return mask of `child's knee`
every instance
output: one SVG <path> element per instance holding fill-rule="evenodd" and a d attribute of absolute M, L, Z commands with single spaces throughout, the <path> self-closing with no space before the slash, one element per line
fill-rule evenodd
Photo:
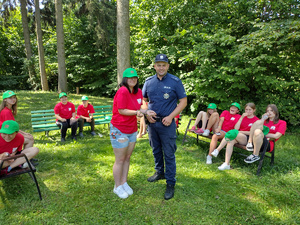
<path fill-rule="evenodd" d="M 253 135 L 256 137 L 263 135 L 262 130 L 261 129 L 257 129 L 255 130 Z"/>

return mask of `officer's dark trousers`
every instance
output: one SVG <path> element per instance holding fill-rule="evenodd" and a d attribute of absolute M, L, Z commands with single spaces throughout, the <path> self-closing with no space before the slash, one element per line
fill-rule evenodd
<path fill-rule="evenodd" d="M 79 128 L 79 132 L 83 132 L 83 128 L 84 124 L 86 121 L 85 119 L 81 118 L 79 118 L 78 121 Z M 91 122 L 89 122 L 91 127 L 91 132 L 95 131 L 94 130 L 95 122 L 93 117 L 91 120 Z"/>
<path fill-rule="evenodd" d="M 60 121 L 57 121 L 56 123 L 61 129 L 61 138 L 65 138 L 66 137 L 66 133 L 68 128 L 71 128 L 71 134 L 73 138 L 76 134 L 77 129 L 78 125 L 77 121 L 71 124 L 70 123 L 70 119 L 68 119 L 64 122 Z"/>
<path fill-rule="evenodd" d="M 176 173 L 176 166 L 175 153 L 177 148 L 176 143 L 176 137 L 177 139 L 176 130 L 176 125 L 174 119 L 170 126 L 164 126 L 162 122 L 150 123 L 148 126 L 148 131 L 150 146 L 152 147 L 155 163 L 155 170 L 161 174 L 165 174 L 166 183 L 175 185 L 176 181 L 175 177 Z M 164 160 L 165 162 L 165 170 L 164 167 Z"/>

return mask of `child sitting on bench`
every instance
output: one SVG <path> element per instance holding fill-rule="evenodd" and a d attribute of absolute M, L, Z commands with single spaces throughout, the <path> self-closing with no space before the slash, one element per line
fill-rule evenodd
<path fill-rule="evenodd" d="M 223 139 L 226 133 L 230 130 L 234 129 L 235 124 L 237 123 L 241 116 L 241 115 L 238 114 L 240 109 L 240 105 L 236 102 L 235 102 L 231 104 L 230 109 L 229 111 L 225 110 L 221 113 L 218 126 L 215 130 L 215 134 L 213 134 L 210 144 L 210 147 L 209 152 L 207 156 L 206 164 L 212 164 L 212 154 L 211 154 L 217 146 L 219 140 Z"/>
<path fill-rule="evenodd" d="M 247 163 L 252 163 L 260 159 L 259 152 L 266 148 L 267 148 L 266 152 L 272 152 L 274 148 L 274 142 L 268 139 L 275 139 L 275 142 L 278 141 L 281 136 L 284 135 L 287 127 L 285 121 L 279 119 L 279 112 L 277 106 L 274 104 L 269 104 L 266 109 L 266 113 L 262 117 L 262 119 L 255 122 L 251 128 L 250 133 L 249 139 L 249 143 L 252 143 L 253 145 L 253 153 L 244 160 Z M 269 128 L 269 133 L 266 135 L 264 135 L 263 130 L 263 125 Z M 249 145 L 252 146 L 251 144 L 247 144 L 247 149 L 249 149 Z"/>
<path fill-rule="evenodd" d="M 19 133 L 19 127 L 18 123 L 12 120 L 6 120 L 5 123 L 4 121 L 0 130 L 0 160 L 10 156 L 12 156 L 16 154 L 21 152 L 25 154 L 29 160 L 31 159 L 39 153 L 39 149 L 36 147 L 30 147 L 23 150 L 22 149 L 24 143 L 24 139 L 23 135 Z M 2 168 L 0 168 L 0 174 L 5 174 L 9 173 L 12 169 L 22 164 L 23 164 L 23 168 L 28 167 L 25 165 L 26 159 L 23 157 L 19 158 L 15 159 L 17 160 L 4 161 Z"/>
<path fill-rule="evenodd" d="M 207 108 L 207 112 L 204 111 L 200 111 L 197 116 L 193 128 L 192 126 L 191 131 L 199 135 L 208 136 L 212 129 L 213 133 L 217 127 L 219 119 L 219 115 L 217 111 L 217 107 L 215 103 L 210 103 Z M 198 127 L 199 125 L 199 129 Z"/>

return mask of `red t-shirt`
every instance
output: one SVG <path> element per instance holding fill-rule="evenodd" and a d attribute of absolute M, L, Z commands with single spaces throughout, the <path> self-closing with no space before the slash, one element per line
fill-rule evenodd
<path fill-rule="evenodd" d="M 278 132 L 282 134 L 283 135 L 284 135 L 287 127 L 286 124 L 286 122 L 282 120 L 279 120 L 275 125 L 273 121 L 269 121 L 268 124 L 265 120 L 264 125 L 268 127 L 269 127 L 269 133 L 272 134 L 276 134 Z M 270 152 L 272 152 L 274 148 L 274 143 L 272 140 L 270 143 Z M 279 138 L 275 140 L 275 142 L 279 140 Z"/>
<path fill-rule="evenodd" d="M 7 152 L 11 154 L 16 151 L 21 152 L 24 142 L 24 136 L 22 134 L 18 133 L 17 134 L 13 140 L 9 142 L 6 142 L 2 137 L 0 133 L 0 154 Z"/>
<path fill-rule="evenodd" d="M 232 129 L 234 129 L 235 124 L 236 124 L 241 116 L 242 115 L 236 114 L 234 115 L 230 114 L 230 112 L 226 110 L 225 110 L 221 113 L 220 117 L 224 117 L 224 121 L 222 125 L 222 128 L 221 129 L 226 132 L 227 132 Z"/>
<path fill-rule="evenodd" d="M 75 107 L 73 103 L 69 102 L 68 101 L 66 105 L 65 105 L 60 102 L 54 107 L 54 113 L 59 115 L 61 117 L 65 119 L 70 119 L 72 117 L 72 113 L 76 112 L 75 109 Z"/>
<path fill-rule="evenodd" d="M 78 106 L 77 111 L 77 116 L 81 116 L 81 115 L 85 117 L 89 117 L 90 115 L 90 113 L 95 113 L 95 111 L 93 105 L 92 106 L 89 102 L 87 107 L 82 106 L 84 105 L 83 104 Z"/>
<path fill-rule="evenodd" d="M 122 133 L 131 134 L 137 131 L 137 119 L 135 115 L 131 116 L 122 115 L 117 111 L 120 109 L 139 110 L 141 107 L 143 98 L 141 89 L 138 89 L 138 91 L 136 94 L 130 93 L 126 87 L 122 86 L 117 92 L 115 96 L 114 95 L 113 110 L 113 114 L 111 122 L 112 125 L 119 129 Z"/>
<path fill-rule="evenodd" d="M 10 109 L 6 107 L 1 111 L 0 116 L 0 129 L 1 127 L 3 122 L 7 120 L 14 120 L 15 122 L 14 116 L 11 109 Z"/>
<path fill-rule="evenodd" d="M 176 123 L 176 127 L 178 127 L 180 115 L 179 113 L 177 116 L 174 117 L 177 118 Z"/>
<path fill-rule="evenodd" d="M 255 121 L 259 120 L 259 118 L 255 116 L 252 118 L 244 117 L 241 123 L 240 128 L 239 130 L 242 131 L 250 131 L 251 128 L 254 122 L 257 122 Z"/>

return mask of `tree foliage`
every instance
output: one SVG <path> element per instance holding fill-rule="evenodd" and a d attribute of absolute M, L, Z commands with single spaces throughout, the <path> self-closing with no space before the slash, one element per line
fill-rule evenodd
<path fill-rule="evenodd" d="M 153 74 L 152 66 L 155 55 L 160 52 L 168 55 L 171 63 L 171 71 L 182 79 L 188 94 L 189 102 L 187 109 L 196 114 L 200 109 L 204 110 L 209 102 L 216 102 L 220 110 L 228 109 L 231 102 L 236 101 L 243 105 L 249 102 L 253 102 L 258 106 L 258 115 L 264 111 L 267 104 L 274 103 L 279 107 L 282 118 L 288 121 L 289 125 L 295 126 L 300 124 L 299 69 L 299 19 L 300 11 L 298 1 L 261 1 L 247 0 L 235 1 L 230 0 L 216 1 L 194 1 L 178 0 L 170 2 L 162 1 L 137 0 L 132 3 L 131 15 L 132 41 L 134 52 L 132 56 L 137 69 L 147 77 Z"/>
<path fill-rule="evenodd" d="M 153 65 L 153 60 L 156 54 L 161 53 L 168 54 L 170 61 L 170 72 L 181 78 L 187 91 L 189 105 L 186 109 L 186 113 L 196 114 L 200 109 L 205 109 L 208 103 L 213 102 L 217 104 L 220 111 L 228 108 L 232 101 L 237 101 L 243 105 L 248 102 L 254 102 L 257 106 L 257 114 L 261 115 L 268 103 L 275 103 L 280 108 L 281 118 L 288 121 L 288 127 L 298 127 L 300 122 L 299 72 L 300 50 L 300 12 L 299 0 L 280 0 L 276 1 L 254 0 L 175 0 L 171 1 L 155 0 L 133 0 L 130 5 L 131 53 L 131 66 L 138 70 L 141 85 L 146 78 L 154 74 Z M 80 92 L 102 95 L 112 96 L 117 85 L 116 40 L 116 0 L 82 0 L 78 1 L 68 0 L 63 4 L 64 16 L 66 63 L 68 82 L 68 89 L 74 93 L 76 87 L 80 87 Z M 6 77 L 2 80 L 21 89 L 26 88 L 26 79 L 22 80 L 20 75 L 27 76 L 25 55 L 20 18 L 20 13 L 9 16 L 2 12 L 0 40 L 0 75 Z M 55 26 L 56 26 L 54 5 L 53 1 L 44 0 L 41 11 L 46 68 L 50 89 L 57 90 L 57 59 Z M 37 50 L 32 16 L 34 12 L 29 10 L 31 40 L 36 63 L 37 61 Z M 6 79 L 18 75 L 18 82 L 13 83 L 15 79 Z"/>

